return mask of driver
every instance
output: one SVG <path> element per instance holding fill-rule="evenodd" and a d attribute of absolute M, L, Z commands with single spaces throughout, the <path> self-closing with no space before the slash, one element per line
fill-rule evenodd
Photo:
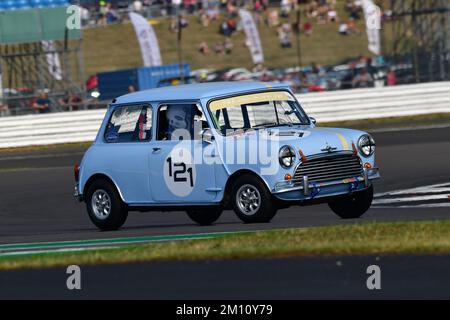
<path fill-rule="evenodd" d="M 168 140 L 179 140 L 180 136 L 186 137 L 190 137 L 189 141 L 193 139 L 194 123 L 196 116 L 201 116 L 201 112 L 193 105 L 178 105 L 172 105 L 168 106 L 167 110 L 166 115 L 168 126 Z M 184 130 L 184 132 L 178 131 L 176 130 Z"/>

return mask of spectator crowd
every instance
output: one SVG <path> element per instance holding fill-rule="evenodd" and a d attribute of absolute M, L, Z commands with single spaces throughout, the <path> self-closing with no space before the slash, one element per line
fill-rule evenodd
<path fill-rule="evenodd" d="M 51 94 L 49 90 L 40 90 L 37 94 L 23 95 L 16 94 L 7 96 L 6 99 L 0 100 L 0 117 L 13 115 L 34 113 L 35 114 L 43 114 L 60 111 L 70 111 L 85 110 L 89 108 L 95 108 L 97 104 L 93 99 L 84 99 L 82 95 L 68 92 L 62 95 L 55 94 Z M 5 102 L 7 99 L 8 103 Z"/>
<path fill-rule="evenodd" d="M 120 23 L 128 19 L 128 11 L 138 12 L 149 18 L 165 16 L 170 19 L 169 32 L 177 33 L 182 29 L 189 29 L 189 23 L 198 23 L 205 28 L 216 26 L 220 41 L 202 40 L 197 44 L 198 55 L 233 55 L 233 51 L 236 46 L 235 34 L 242 31 L 238 10 L 243 7 L 251 11 L 257 24 L 264 25 L 276 35 L 280 46 L 289 54 L 295 54 L 293 39 L 300 34 L 310 37 L 314 37 L 314 30 L 322 25 L 335 25 L 336 32 L 343 36 L 350 36 L 360 33 L 357 27 L 357 21 L 363 18 L 362 0 L 345 0 L 344 5 L 336 0 L 281 0 L 275 3 L 268 0 L 133 0 L 129 1 L 107 0 L 83 1 L 82 20 L 85 27 L 100 27 L 115 23 Z M 218 76 L 216 72 L 202 71 L 191 80 L 198 82 L 224 80 L 239 80 L 282 81 L 290 83 L 297 92 L 304 92 L 367 87 L 374 86 L 381 77 L 373 66 L 375 65 L 371 59 L 362 56 L 345 64 L 344 71 L 337 71 L 330 67 L 325 68 L 315 63 L 301 69 L 293 71 L 288 68 L 281 70 L 269 70 L 258 64 L 251 72 L 241 68 L 221 72 Z M 45 113 L 53 111 L 78 110 L 85 108 L 89 103 L 80 96 L 68 93 L 63 96 L 49 98 L 48 92 L 32 93 L 33 98 L 28 99 L 24 107 L 36 113 Z M 385 85 L 395 85 L 398 81 L 394 69 L 385 70 L 382 77 Z M 13 104 L 0 103 L 0 116 L 9 115 L 15 108 Z M 87 82 L 88 90 L 95 89 L 97 84 L 91 84 Z M 197 19 L 188 19 L 187 15 L 194 15 Z"/>
<path fill-rule="evenodd" d="M 199 23 L 205 28 L 210 27 L 212 21 L 219 21 L 219 34 L 223 36 L 223 41 L 208 44 L 205 39 L 198 44 L 198 52 L 202 55 L 213 53 L 220 55 L 231 54 L 235 45 L 232 40 L 233 35 L 242 29 L 238 15 L 238 9 L 244 7 L 252 11 L 256 23 L 263 24 L 273 29 L 278 39 L 280 48 L 288 49 L 293 47 L 293 38 L 301 33 L 307 36 L 313 36 L 315 27 L 326 24 L 334 24 L 336 32 L 343 36 L 349 36 L 361 33 L 356 24 L 363 16 L 361 0 L 345 0 L 344 4 L 340 3 L 338 8 L 337 0 L 282 0 L 275 2 L 267 0 L 132 0 L 128 1 L 108 0 L 89 0 L 84 3 L 82 18 L 83 24 L 87 27 L 105 26 L 112 23 L 119 23 L 128 19 L 128 12 L 132 11 L 142 14 L 148 18 L 165 17 L 171 17 L 170 31 L 174 33 L 178 32 L 179 28 L 188 28 L 188 22 L 187 15 L 195 15 Z"/>

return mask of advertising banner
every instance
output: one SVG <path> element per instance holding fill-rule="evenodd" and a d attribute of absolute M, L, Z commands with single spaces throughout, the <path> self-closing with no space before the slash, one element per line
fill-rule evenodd
<path fill-rule="evenodd" d="M 137 36 L 140 45 L 142 56 L 144 62 L 144 66 L 148 67 L 153 66 L 158 66 L 162 65 L 162 61 L 159 47 L 155 32 L 152 27 L 144 17 L 134 12 L 130 12 L 129 15 Z"/>

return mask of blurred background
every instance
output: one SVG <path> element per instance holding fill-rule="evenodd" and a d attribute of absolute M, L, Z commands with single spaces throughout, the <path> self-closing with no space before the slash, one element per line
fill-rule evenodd
<path fill-rule="evenodd" d="M 245 80 L 289 82 L 295 92 L 302 93 L 389 86 L 450 80 L 450 2 L 446 0 L 405 1 L 391 0 L 370 1 L 350 0 L 126 0 L 79 0 L 0 0 L 0 84 L 0 117 L 8 116 L 104 108 L 114 97 L 131 91 L 185 83 Z M 246 31 L 241 13 L 243 9 L 250 14 L 250 26 Z M 135 13 L 139 20 L 132 23 L 130 13 Z M 70 5 L 79 5 L 79 9 L 71 12 Z M 148 26 L 138 25 L 144 18 Z M 369 12 L 375 5 L 380 11 Z M 70 23 L 72 12 L 77 16 Z"/>

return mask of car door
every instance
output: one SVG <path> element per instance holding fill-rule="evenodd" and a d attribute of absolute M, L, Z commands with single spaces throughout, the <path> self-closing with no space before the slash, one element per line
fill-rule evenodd
<path fill-rule="evenodd" d="M 150 152 L 150 182 L 152 198 L 155 203 L 190 204 L 201 204 L 213 202 L 217 193 L 215 189 L 216 184 L 214 164 L 204 163 L 201 153 L 207 148 L 211 154 L 214 147 L 201 139 L 200 131 L 208 124 L 195 103 L 179 103 L 177 104 L 160 104 L 157 113 L 157 133 Z"/>

